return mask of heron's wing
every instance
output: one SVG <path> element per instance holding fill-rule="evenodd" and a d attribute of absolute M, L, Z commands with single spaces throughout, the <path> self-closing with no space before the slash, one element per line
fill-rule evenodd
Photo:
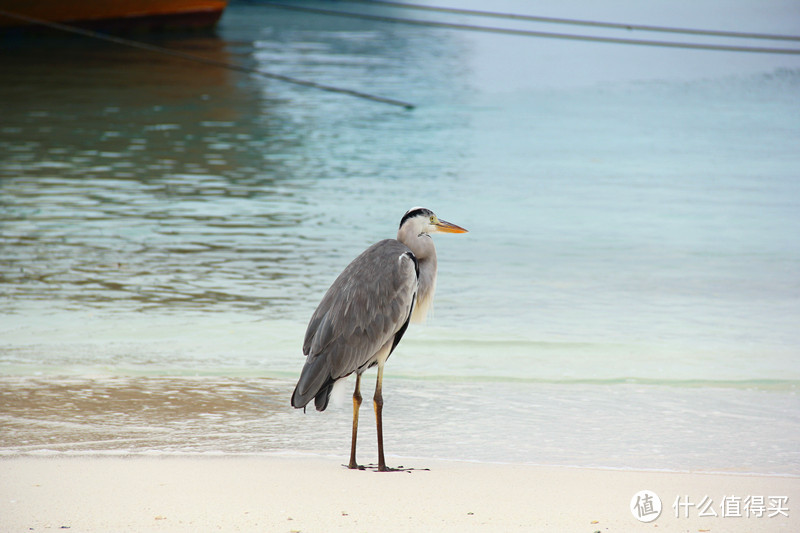
<path fill-rule="evenodd" d="M 389 239 L 376 243 L 351 262 L 329 288 L 311 319 L 305 337 L 303 351 L 307 358 L 292 401 L 296 407 L 304 405 L 321 390 L 334 381 L 370 364 L 381 347 L 392 340 L 405 326 L 412 310 L 417 288 L 416 260 L 408 248 L 398 241 Z"/>

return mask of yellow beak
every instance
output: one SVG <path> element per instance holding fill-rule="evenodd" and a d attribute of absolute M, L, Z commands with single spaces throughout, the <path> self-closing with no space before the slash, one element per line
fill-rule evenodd
<path fill-rule="evenodd" d="M 434 224 L 437 229 L 437 232 L 448 233 L 465 233 L 469 231 L 459 226 L 443 220 L 437 219 L 437 222 Z"/>

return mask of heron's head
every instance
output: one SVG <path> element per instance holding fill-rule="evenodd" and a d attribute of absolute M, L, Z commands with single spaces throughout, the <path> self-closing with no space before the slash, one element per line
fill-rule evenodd
<path fill-rule="evenodd" d="M 438 233 L 466 233 L 467 230 L 459 226 L 440 219 L 429 209 L 421 207 L 414 207 L 405 213 L 400 223 L 399 231 L 403 232 L 407 231 L 411 234 L 416 235 Z"/>

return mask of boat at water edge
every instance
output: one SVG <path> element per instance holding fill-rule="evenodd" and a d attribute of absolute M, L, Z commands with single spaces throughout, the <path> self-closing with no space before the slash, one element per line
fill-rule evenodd
<path fill-rule="evenodd" d="M 0 10 L 36 19 L 110 31 L 139 31 L 193 29 L 207 29 L 213 27 L 219 20 L 228 2 L 227 0 L 116 0 L 110 2 L 106 0 L 74 0 L 66 2 L 62 0 L 0 0 Z M 32 26 L 29 22 L 5 16 L 0 13 L 0 30 L 15 28 L 26 28 Z"/>

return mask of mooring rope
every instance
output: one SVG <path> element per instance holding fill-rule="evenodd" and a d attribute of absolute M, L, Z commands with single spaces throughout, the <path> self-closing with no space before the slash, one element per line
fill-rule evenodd
<path fill-rule="evenodd" d="M 333 16 L 337 16 L 384 22 L 459 30 L 532 37 L 603 43 L 660 47 L 683 49 L 773 54 L 800 55 L 800 49 L 713 44 L 648 40 L 547 32 L 520 29 L 495 27 L 404 18 L 362 13 L 357 13 L 335 9 L 327 9 L 285 4 L 270 1 L 258 2 L 259 5 L 287 10 Z"/>
<path fill-rule="evenodd" d="M 716 37 L 725 37 L 745 39 L 800 41 L 800 36 L 717 30 L 683 28 L 636 24 L 573 19 L 532 15 L 496 12 L 437 6 L 433 6 L 385 0 L 343 0 L 347 3 L 356 3 L 377 6 L 392 7 L 411 10 L 417 10 L 450 14 L 524 21 L 542 23 L 596 27 L 634 31 L 656 32 Z"/>

